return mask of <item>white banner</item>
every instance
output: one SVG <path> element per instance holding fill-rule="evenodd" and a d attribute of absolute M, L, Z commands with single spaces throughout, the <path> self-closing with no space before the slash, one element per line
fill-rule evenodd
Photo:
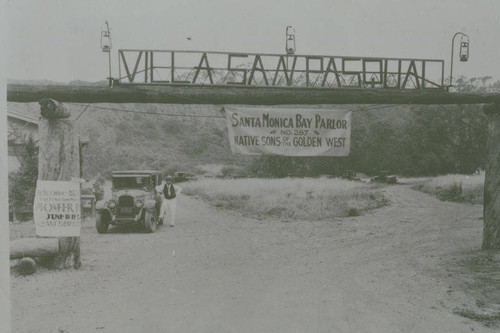
<path fill-rule="evenodd" d="M 226 109 L 226 115 L 230 145 L 233 153 L 250 155 L 267 154 L 289 156 L 348 156 L 350 151 L 351 121 L 351 111 L 340 110 L 310 109 L 245 108 L 238 108 L 230 110 Z"/>
<path fill-rule="evenodd" d="M 76 182 L 64 181 L 42 181 L 38 180 L 37 184 L 34 205 L 33 209 L 34 213 L 34 220 L 36 228 L 36 234 L 39 236 L 52 237 L 67 237 L 80 236 L 81 222 L 80 184 Z"/>

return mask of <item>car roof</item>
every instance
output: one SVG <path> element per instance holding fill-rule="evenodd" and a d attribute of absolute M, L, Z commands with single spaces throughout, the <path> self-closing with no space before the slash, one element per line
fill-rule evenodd
<path fill-rule="evenodd" d="M 126 170 L 122 171 L 113 171 L 112 173 L 113 177 L 115 175 L 146 175 L 155 174 L 159 174 L 162 172 L 155 170 Z"/>

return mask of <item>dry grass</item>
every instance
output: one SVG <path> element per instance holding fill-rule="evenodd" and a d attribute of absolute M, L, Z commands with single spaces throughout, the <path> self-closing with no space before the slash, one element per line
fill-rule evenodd
<path fill-rule="evenodd" d="M 217 207 L 240 211 L 245 215 L 258 218 L 275 217 L 285 220 L 322 220 L 336 217 L 355 216 L 359 215 L 366 211 L 384 206 L 387 202 L 383 195 L 377 190 L 380 186 L 345 180 L 324 178 L 318 179 L 299 179 L 290 178 L 286 179 L 208 179 L 186 184 L 183 194 L 196 195 Z"/>
<path fill-rule="evenodd" d="M 484 174 L 480 175 L 462 175 L 452 174 L 454 175 L 449 175 L 430 178 L 412 179 L 412 182 L 417 184 L 413 187 L 416 189 L 435 196 L 441 200 L 460 202 L 465 202 L 473 204 L 479 204 L 483 203 Z"/>
<path fill-rule="evenodd" d="M 464 304 L 461 307 L 454 309 L 454 313 L 469 319 L 482 323 L 485 327 L 500 328 L 500 253 L 496 250 L 475 250 L 464 254 L 460 260 L 456 260 L 446 269 L 452 271 L 455 275 L 460 274 L 461 279 L 459 288 L 463 289 L 468 296 L 475 300 L 475 306 Z"/>

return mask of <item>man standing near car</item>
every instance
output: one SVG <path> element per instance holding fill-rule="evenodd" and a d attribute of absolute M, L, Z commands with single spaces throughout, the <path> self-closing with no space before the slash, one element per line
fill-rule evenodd
<path fill-rule="evenodd" d="M 169 212 L 169 222 L 171 227 L 175 226 L 176 204 L 177 204 L 176 199 L 178 193 L 179 195 L 182 191 L 182 188 L 173 184 L 173 180 L 172 176 L 168 175 L 165 181 L 159 186 L 161 191 L 163 194 L 163 201 L 160 210 L 159 220 L 159 224 L 163 224 L 165 220 L 165 216 L 167 211 Z"/>

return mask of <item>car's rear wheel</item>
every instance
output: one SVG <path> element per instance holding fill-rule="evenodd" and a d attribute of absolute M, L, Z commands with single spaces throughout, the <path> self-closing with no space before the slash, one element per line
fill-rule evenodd
<path fill-rule="evenodd" d="M 98 233 L 102 234 L 107 232 L 109 226 L 110 218 L 109 214 L 103 213 L 97 213 L 96 218 L 96 228 Z"/>
<path fill-rule="evenodd" d="M 157 229 L 157 220 L 152 212 L 146 211 L 144 215 L 144 219 L 146 231 L 151 232 L 151 233 L 156 231 Z"/>

